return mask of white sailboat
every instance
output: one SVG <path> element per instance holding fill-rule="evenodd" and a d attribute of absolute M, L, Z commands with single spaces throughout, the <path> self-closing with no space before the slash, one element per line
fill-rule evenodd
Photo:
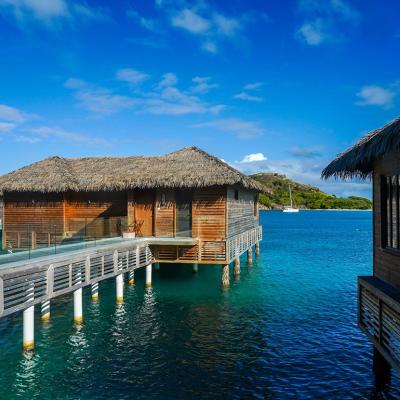
<path fill-rule="evenodd" d="M 299 212 L 299 210 L 298 208 L 294 208 L 293 205 L 291 189 L 290 184 L 289 186 L 290 204 L 290 206 L 284 206 L 283 210 L 281 211 L 289 213 L 294 213 Z"/>

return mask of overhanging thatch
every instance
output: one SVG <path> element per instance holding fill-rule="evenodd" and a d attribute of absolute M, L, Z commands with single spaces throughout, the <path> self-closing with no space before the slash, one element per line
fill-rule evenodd
<path fill-rule="evenodd" d="M 326 179 L 332 176 L 344 179 L 356 177 L 364 179 L 370 176 L 373 170 L 373 166 L 375 161 L 381 158 L 386 154 L 400 149 L 400 116 L 382 128 L 370 132 L 352 147 L 339 155 L 322 171 L 322 177 Z"/>
<path fill-rule="evenodd" d="M 188 147 L 164 156 L 146 157 L 97 157 L 71 158 L 51 157 L 27 166 L 0 177 L 0 192 L 26 192 L 30 191 L 43 192 L 91 191 L 113 191 L 140 188 L 193 188 L 226 185 L 238 185 L 245 188 L 260 191 L 264 190 L 262 185 L 238 171 L 219 159 L 195 147 Z"/>

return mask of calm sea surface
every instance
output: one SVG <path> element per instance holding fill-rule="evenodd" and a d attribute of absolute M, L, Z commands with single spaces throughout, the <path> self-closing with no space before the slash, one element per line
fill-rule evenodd
<path fill-rule="evenodd" d="M 294 399 L 374 399 L 374 381 L 371 370 L 372 348 L 356 325 L 356 276 L 371 273 L 371 212 L 302 212 L 298 214 L 285 214 L 277 212 L 262 212 L 261 219 L 264 229 L 261 255 L 250 270 L 242 258 L 242 273 L 239 281 L 232 280 L 231 288 L 223 293 L 220 288 L 220 267 L 200 266 L 198 275 L 192 275 L 190 266 L 161 265 L 161 272 L 153 272 L 154 289 L 145 293 L 143 271 L 137 273 L 137 286 L 127 288 L 124 306 L 116 306 L 113 280 L 101 284 L 99 304 L 92 304 L 87 291 L 84 300 L 85 325 L 77 332 L 72 325 L 72 297 L 67 296 L 52 302 L 52 321 L 44 326 L 36 319 L 36 353 L 29 358 L 21 354 L 22 323 L 20 314 L 0 322 L 0 399 Z M 400 398 L 400 382 L 396 374 L 386 398 Z"/>

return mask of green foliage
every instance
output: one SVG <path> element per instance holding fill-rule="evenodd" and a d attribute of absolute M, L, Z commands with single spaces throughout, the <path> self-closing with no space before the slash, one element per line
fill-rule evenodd
<path fill-rule="evenodd" d="M 369 199 L 353 196 L 346 198 L 340 198 L 326 193 L 313 186 L 301 184 L 287 178 L 283 175 L 268 173 L 261 173 L 250 176 L 265 186 L 266 186 L 266 194 L 260 194 L 259 200 L 261 204 L 268 208 L 281 208 L 285 205 L 290 205 L 289 191 L 287 187 L 291 186 L 292 190 L 293 203 L 296 207 L 310 209 L 360 209 L 364 210 L 372 208 L 372 204 Z"/>

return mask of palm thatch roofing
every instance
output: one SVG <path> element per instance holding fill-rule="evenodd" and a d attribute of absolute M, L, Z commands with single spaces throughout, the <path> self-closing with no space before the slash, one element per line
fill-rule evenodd
<path fill-rule="evenodd" d="M 236 185 L 261 192 L 265 190 L 262 185 L 215 157 L 196 147 L 189 147 L 161 156 L 103 157 L 68 158 L 56 157 L 51 157 L 16 170 L 0 177 L 0 192 L 41 192 L 92 191 L 114 191 L 138 188 L 195 188 L 226 185 Z"/>
<path fill-rule="evenodd" d="M 332 176 L 336 178 L 346 179 L 355 177 L 363 179 L 370 177 L 373 171 L 374 163 L 388 153 L 400 150 L 400 116 L 383 127 L 370 132 L 360 140 L 356 144 L 339 155 L 322 171 L 322 177 L 326 179 Z"/>

